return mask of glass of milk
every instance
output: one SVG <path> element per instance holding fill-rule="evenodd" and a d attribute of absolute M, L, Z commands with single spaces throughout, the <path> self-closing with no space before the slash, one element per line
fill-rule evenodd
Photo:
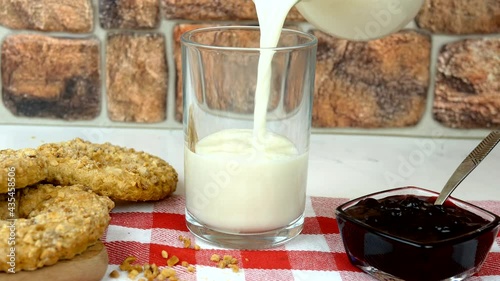
<path fill-rule="evenodd" d="M 197 237 L 222 247 L 246 249 L 267 248 L 282 244 L 299 234 L 303 226 L 306 190 L 311 116 L 317 42 L 314 36 L 298 31 L 285 29 L 276 35 L 279 40 L 276 48 L 259 48 L 260 33 L 258 27 L 243 27 L 227 26 L 197 29 L 186 33 L 181 37 L 182 55 L 184 107 L 186 215 L 187 226 Z"/>

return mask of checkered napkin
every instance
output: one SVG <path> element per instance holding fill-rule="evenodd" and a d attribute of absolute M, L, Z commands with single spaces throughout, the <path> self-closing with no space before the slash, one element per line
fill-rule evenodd
<path fill-rule="evenodd" d="M 334 211 L 337 206 L 347 201 L 346 199 L 317 197 L 308 197 L 306 203 L 306 213 L 304 229 L 299 236 L 281 247 L 265 250 L 233 250 L 214 247 L 195 238 L 186 227 L 184 214 L 185 202 L 183 196 L 175 195 L 163 201 L 152 203 L 138 203 L 116 206 L 111 215 L 111 222 L 103 239 L 108 251 L 109 259 L 108 273 L 117 267 L 127 257 L 133 255 L 139 264 L 154 263 L 159 266 L 166 266 L 166 261 L 161 255 L 162 250 L 168 251 L 169 256 L 176 255 L 180 261 L 185 261 L 196 266 L 196 273 L 191 273 L 179 264 L 175 267 L 180 280 L 195 280 L 276 281 L 307 280 L 320 281 L 349 280 L 353 281 L 374 280 L 349 263 L 345 253 L 335 218 Z M 480 272 L 470 280 L 477 281 L 487 281 L 500 280 L 500 236 L 497 240 Z M 239 260 L 240 272 L 235 273 L 230 269 L 220 269 L 209 259 L 213 254 L 224 255 L 231 255 Z M 500 201 L 479 201 L 474 203 L 500 215 Z M 200 246 L 201 250 L 187 249 L 183 247 L 183 243 L 178 239 L 180 235 L 191 238 L 192 242 Z M 115 280 L 107 276 L 102 280 Z"/>

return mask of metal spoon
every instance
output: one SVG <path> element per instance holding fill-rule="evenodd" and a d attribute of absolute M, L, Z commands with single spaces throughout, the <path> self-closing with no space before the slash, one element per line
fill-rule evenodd
<path fill-rule="evenodd" d="M 496 130 L 491 132 L 488 136 L 484 138 L 481 142 L 463 161 L 457 168 L 443 188 L 439 195 L 434 204 L 437 205 L 442 205 L 446 200 L 449 196 L 456 188 L 479 164 L 491 151 L 500 141 L 500 131 Z"/>

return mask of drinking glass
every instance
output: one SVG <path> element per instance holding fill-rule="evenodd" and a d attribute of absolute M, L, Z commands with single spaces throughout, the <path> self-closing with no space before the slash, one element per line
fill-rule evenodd
<path fill-rule="evenodd" d="M 306 192 L 308 159 L 317 41 L 313 35 L 295 30 L 283 29 L 276 48 L 259 48 L 260 31 L 257 27 L 225 26 L 197 29 L 185 33 L 181 36 L 185 151 L 186 223 L 191 232 L 201 239 L 226 248 L 252 249 L 267 248 L 283 244 L 299 234 L 303 227 Z"/>

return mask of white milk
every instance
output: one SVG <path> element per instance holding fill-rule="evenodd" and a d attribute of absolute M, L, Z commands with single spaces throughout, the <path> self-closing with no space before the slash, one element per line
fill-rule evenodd
<path fill-rule="evenodd" d="M 277 46 L 280 36 L 282 28 L 289 10 L 293 7 L 297 0 L 281 0 L 277 1 L 265 0 L 254 0 L 258 17 L 261 35 L 260 40 L 260 48 L 273 48 Z M 259 137 L 266 133 L 266 116 L 268 103 L 270 94 L 272 59 L 275 51 L 269 50 L 261 50 L 258 67 L 258 74 L 256 88 L 254 114 L 254 141 L 259 142 Z"/>
<path fill-rule="evenodd" d="M 210 227 L 223 232 L 237 233 L 242 232 L 262 232 L 280 228 L 285 226 L 301 216 L 304 210 L 307 174 L 308 157 L 307 153 L 299 155 L 293 144 L 287 139 L 275 134 L 267 133 L 263 142 L 264 146 L 257 149 L 253 144 L 253 130 L 244 129 L 238 130 L 233 129 L 218 132 L 205 137 L 196 144 L 196 154 L 185 147 L 185 172 L 186 195 L 189 199 L 187 203 L 187 208 L 197 219 Z"/>
<path fill-rule="evenodd" d="M 401 29 L 413 19 L 420 9 L 424 0 L 301 0 L 296 6 L 299 11 L 307 21 L 319 29 L 332 35 L 348 39 L 359 40 L 366 40 L 381 37 Z"/>

